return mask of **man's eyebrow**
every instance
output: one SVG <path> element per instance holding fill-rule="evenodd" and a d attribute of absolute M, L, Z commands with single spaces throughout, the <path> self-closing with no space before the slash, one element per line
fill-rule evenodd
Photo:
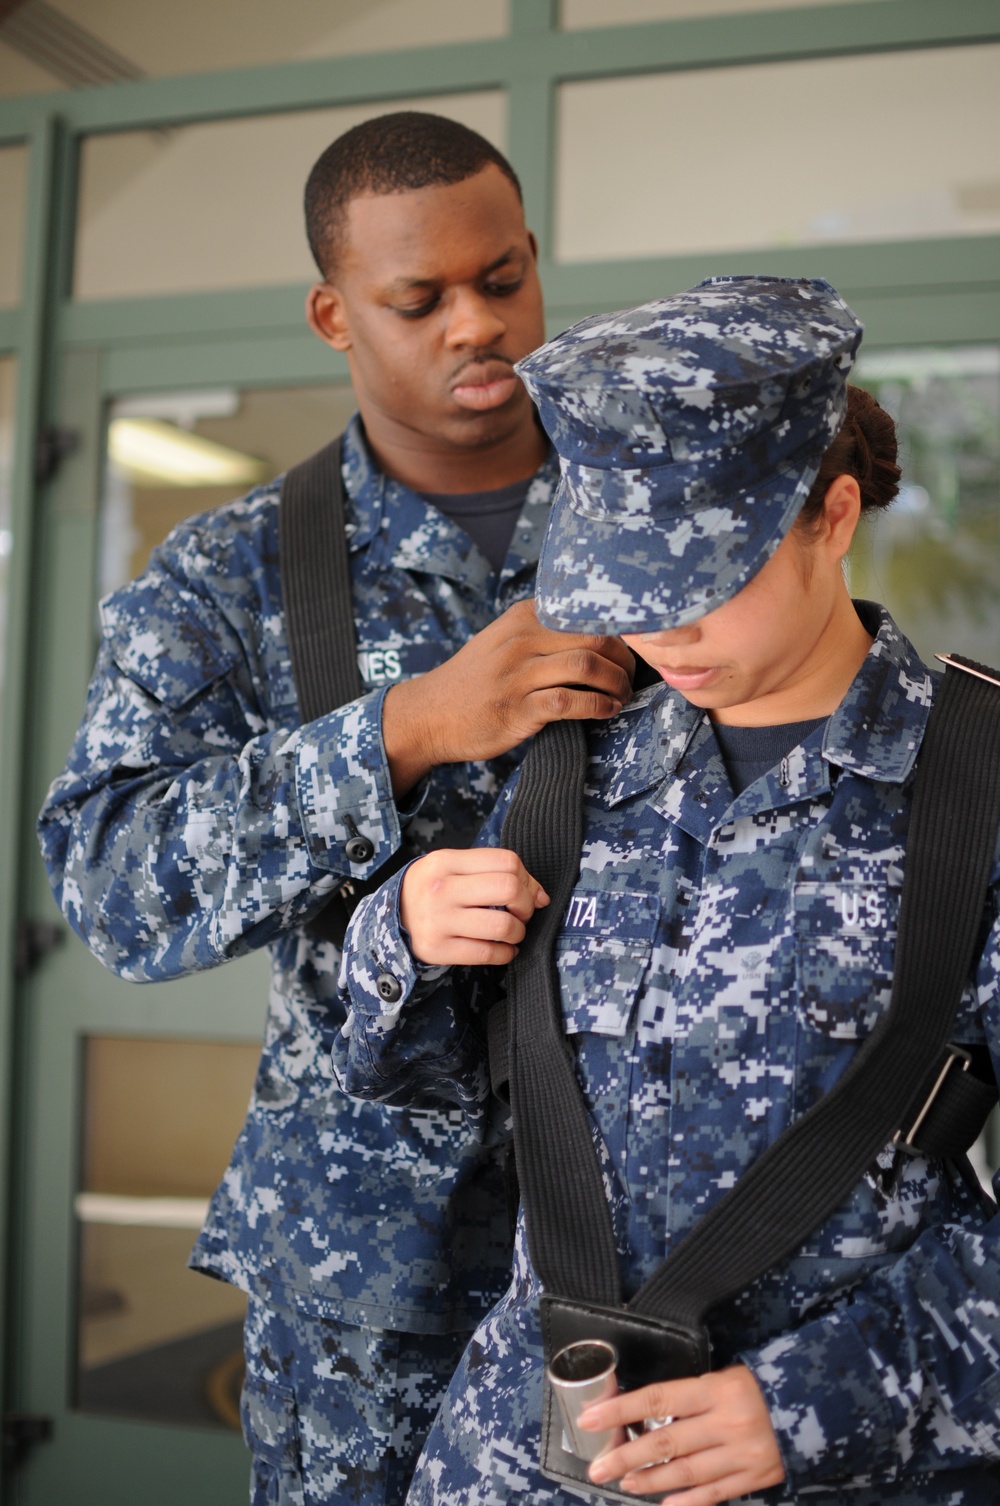
<path fill-rule="evenodd" d="M 413 277 L 415 278 L 400 277 L 387 284 L 385 291 L 390 295 L 397 295 L 412 290 L 436 287 L 441 279 Z M 524 259 L 523 254 L 517 246 L 511 246 L 492 262 L 480 271 L 479 276 L 487 276 L 509 263 L 519 258 Z"/>

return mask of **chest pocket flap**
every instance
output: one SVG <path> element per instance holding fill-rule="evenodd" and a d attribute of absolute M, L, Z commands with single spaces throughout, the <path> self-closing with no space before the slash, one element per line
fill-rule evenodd
<path fill-rule="evenodd" d="M 570 900 L 557 945 L 557 962 L 565 1028 L 568 1033 L 623 1036 L 628 1030 L 639 987 L 648 966 L 655 936 L 659 907 L 656 897 L 645 893 L 602 893 L 577 889 Z"/>
<path fill-rule="evenodd" d="M 101 609 L 103 633 L 113 658 L 122 672 L 169 709 L 178 709 L 208 685 L 221 678 L 238 659 L 234 646 L 220 643 L 206 620 L 207 609 L 194 593 L 184 589 L 156 591 L 140 578 L 103 602 Z"/>
<path fill-rule="evenodd" d="M 871 876 L 833 882 L 808 882 L 795 885 L 793 897 L 799 1008 L 804 1024 L 839 1041 L 861 1039 L 871 1031 L 890 1001 L 901 882 L 898 872 L 888 877 L 874 866 Z"/>

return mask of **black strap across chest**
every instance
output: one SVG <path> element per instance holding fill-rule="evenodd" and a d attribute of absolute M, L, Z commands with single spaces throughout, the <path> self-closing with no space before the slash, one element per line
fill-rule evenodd
<path fill-rule="evenodd" d="M 629 1303 L 627 1310 L 697 1327 L 711 1308 L 740 1291 L 803 1243 L 846 1197 L 926 1092 L 928 1075 L 938 1072 L 974 957 L 1000 821 L 1000 675 L 971 661 L 951 655 L 922 743 L 911 816 L 890 1006 L 833 1089 L 784 1131 L 680 1242 Z M 501 843 L 514 849 L 553 899 L 533 920 L 525 943 L 508 972 L 508 1062 L 515 1149 L 531 1259 L 546 1291 L 610 1307 L 621 1306 L 619 1263 L 596 1150 L 562 1022 L 553 944 L 578 875 L 586 752 L 585 733 L 578 723 L 554 723 L 533 740 L 502 832 Z"/>
<path fill-rule="evenodd" d="M 345 517 L 341 436 L 287 472 L 282 483 L 279 510 L 279 560 L 286 631 L 300 717 L 303 722 L 312 721 L 362 696 L 365 688 L 358 668 L 356 634 Z M 391 863 L 367 881 L 346 880 L 306 925 L 312 937 L 342 946 L 348 922 L 362 894 L 378 886 L 393 868 Z"/>
<path fill-rule="evenodd" d="M 279 512 L 279 541 L 282 593 L 294 682 L 302 721 L 311 721 L 361 696 L 365 692 L 358 668 L 341 465 L 343 437 L 339 438 L 287 472 L 282 485 Z"/>

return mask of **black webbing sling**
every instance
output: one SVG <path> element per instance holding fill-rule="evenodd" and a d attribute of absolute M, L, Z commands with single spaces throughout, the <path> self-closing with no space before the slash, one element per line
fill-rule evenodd
<path fill-rule="evenodd" d="M 500 839 L 516 851 L 553 900 L 537 917 L 508 975 L 508 1059 L 516 1157 L 530 1253 L 543 1287 L 542 1318 L 547 1354 L 576 1338 L 609 1338 L 619 1348 L 626 1387 L 705 1369 L 710 1363 L 704 1316 L 799 1247 L 846 1197 L 893 1136 L 921 1148 L 918 1120 L 937 1079 L 962 1072 L 962 1055 L 947 1048 L 959 1001 L 974 958 L 1000 822 L 1000 674 L 958 656 L 949 656 L 923 739 L 913 799 L 890 1006 L 834 1088 L 783 1132 L 683 1239 L 626 1306 L 622 1304 L 618 1258 L 598 1161 L 561 1016 L 552 945 L 576 879 L 580 854 L 581 798 L 587 751 L 581 726 L 555 723 L 535 738 Z M 585 1466 L 564 1451 L 548 1405 L 543 1430 L 544 1473 L 615 1498 L 635 1500 L 587 1484 Z M 972 1082 L 982 1122 L 996 1088 Z"/>
<path fill-rule="evenodd" d="M 342 438 L 337 439 L 287 472 L 282 484 L 279 511 L 279 558 L 286 627 L 299 712 L 303 722 L 311 721 L 357 699 L 366 692 L 358 667 L 341 464 Z M 362 896 L 377 887 L 406 860 L 398 851 L 376 874 L 365 880 L 347 879 L 306 926 L 312 936 L 341 945 L 351 914 Z M 346 844 L 358 843 L 359 862 L 373 851 L 366 838 L 356 833 Z"/>
<path fill-rule="evenodd" d="M 365 691 L 358 669 L 341 466 L 341 437 L 288 471 L 282 483 L 279 513 L 279 554 L 284 610 L 299 711 L 304 722 L 311 721 L 361 696 Z"/>

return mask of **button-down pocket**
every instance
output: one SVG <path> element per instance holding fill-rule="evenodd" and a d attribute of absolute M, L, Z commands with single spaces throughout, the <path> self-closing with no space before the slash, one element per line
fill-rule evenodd
<path fill-rule="evenodd" d="M 244 1438 L 252 1457 L 251 1506 L 290 1506 L 301 1499 L 302 1486 L 298 1419 L 293 1391 L 248 1370 L 241 1397 L 241 1421 Z"/>
<path fill-rule="evenodd" d="M 658 919 L 658 903 L 656 897 L 642 893 L 609 893 L 578 891 L 571 897 L 557 945 L 557 963 L 566 1033 L 623 1036 L 628 1031 L 639 988 L 649 963 Z"/>
<path fill-rule="evenodd" d="M 157 701 L 173 711 L 181 708 L 198 694 L 230 671 L 237 662 L 237 649 L 234 643 L 220 641 L 219 626 L 195 592 L 179 589 L 159 603 L 150 603 L 150 588 L 140 580 L 131 582 L 102 605 L 103 634 L 113 659 L 121 671 Z"/>
<path fill-rule="evenodd" d="M 797 883 L 793 895 L 799 1016 L 808 1026 L 836 1040 L 859 1040 L 867 1035 L 890 1004 L 900 890 L 887 881 L 884 868 L 870 882 L 865 880 Z"/>

